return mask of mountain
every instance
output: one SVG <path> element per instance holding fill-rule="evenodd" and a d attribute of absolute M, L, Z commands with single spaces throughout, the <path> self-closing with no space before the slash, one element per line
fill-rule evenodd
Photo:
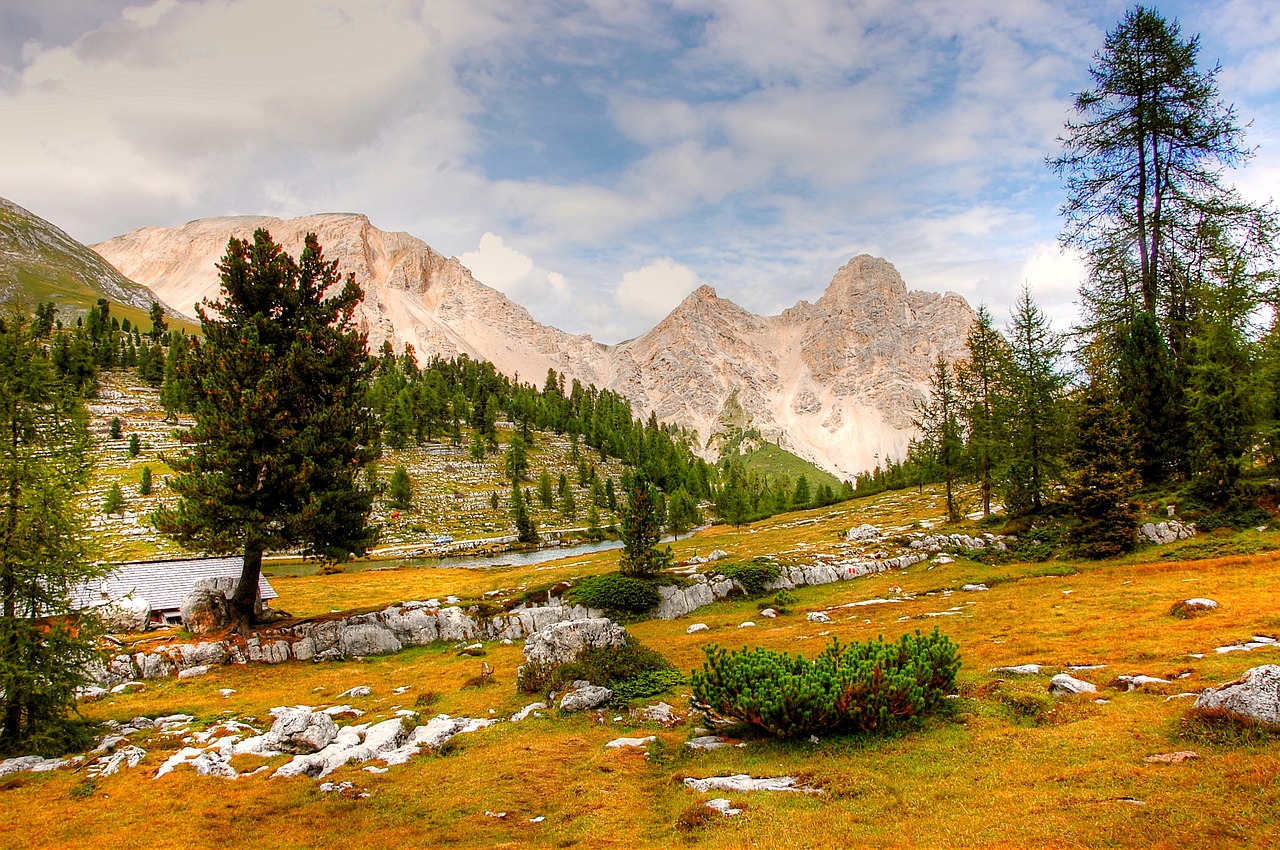
<path fill-rule="evenodd" d="M 156 297 L 150 289 L 127 278 L 100 256 L 49 222 L 4 198 L 0 198 L 0 302 L 8 303 L 20 297 L 30 310 L 38 303 L 51 301 L 58 305 L 62 318 L 85 313 L 101 297 L 125 308 L 117 313 L 135 320 L 145 317 Z"/>
<path fill-rule="evenodd" d="M 608 346 L 540 324 L 526 310 L 475 279 L 455 258 L 446 259 L 413 235 L 381 231 L 359 214 L 324 214 L 286 220 L 264 216 L 202 219 L 177 227 L 140 229 L 92 247 L 121 273 L 148 286 L 162 299 L 192 313 L 199 300 L 218 297 L 217 263 L 230 236 L 248 238 L 261 226 L 296 256 L 307 232 L 315 232 L 328 258 L 339 260 L 339 269 L 354 272 L 366 295 L 357 317 L 375 350 L 387 339 L 399 351 L 408 342 L 420 357 L 465 355 L 490 361 L 504 373 L 540 384 L 549 369 L 628 397 L 639 412 L 695 430 L 707 455 L 716 455 L 726 436 L 749 430 L 845 479 L 876 464 L 878 458 L 901 457 L 914 430 L 911 421 L 917 401 L 923 399 L 936 357 L 962 358 L 973 312 L 959 295 L 911 292 L 890 262 L 862 254 L 841 267 L 817 303 L 801 302 L 776 317 L 757 317 L 703 285 L 655 327 L 628 343 Z"/>

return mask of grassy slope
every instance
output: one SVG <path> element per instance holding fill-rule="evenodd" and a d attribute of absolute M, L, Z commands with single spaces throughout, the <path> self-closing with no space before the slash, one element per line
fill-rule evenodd
<path fill-rule="evenodd" d="M 821 484 L 825 483 L 837 492 L 842 483 L 835 476 L 799 457 L 772 443 L 762 443 L 758 448 L 741 457 L 748 470 L 755 470 L 771 476 L 787 476 L 794 482 L 801 474 L 807 477 L 812 493 Z"/>
<path fill-rule="evenodd" d="M 131 847 L 144 832 L 163 846 L 362 846 L 375 836 L 378 846 L 805 847 L 1267 847 L 1280 827 L 1280 740 L 1230 744 L 1185 738 L 1178 730 L 1188 702 L 1166 696 L 1229 681 L 1256 664 L 1280 662 L 1277 649 L 1219 655 L 1212 648 L 1259 634 L 1280 635 L 1280 563 L 1270 554 L 1187 561 L 1158 561 L 1170 546 L 1114 562 L 982 565 L 963 559 L 798 591 L 796 612 L 762 621 L 752 600 L 724 602 L 682 620 L 644 622 L 629 630 L 685 670 L 700 665 L 704 643 L 761 645 L 813 655 L 834 635 L 845 641 L 939 626 L 961 645 L 964 661 L 954 713 L 905 736 L 787 743 L 748 739 L 746 747 L 696 754 L 681 745 L 692 733 L 689 722 L 670 730 L 614 718 L 624 711 L 535 719 L 460 736 L 443 755 L 421 757 L 378 776 L 348 766 L 330 777 L 368 790 L 367 798 L 320 793 L 314 780 L 272 780 L 261 775 L 230 782 L 181 770 L 155 782 L 149 776 L 178 741 L 154 741 L 142 766 L 96 782 L 69 771 L 9 778 L 0 787 L 9 828 L 0 828 L 2 847 Z M 462 690 L 481 663 L 439 646 L 351 663 L 221 668 L 199 680 L 149 682 L 147 690 L 83 706 L 93 720 L 186 712 L 210 722 L 228 712 L 265 721 L 273 705 L 323 705 L 354 684 L 372 686 L 372 696 L 348 700 L 378 718 L 432 690 L 442 696 L 427 714 L 506 715 L 530 700 L 512 687 L 520 646 L 488 646 L 496 686 Z M 802 563 L 836 547 L 840 531 L 863 521 L 894 528 L 940 513 L 937 493 L 891 494 L 830 509 L 789 515 L 739 530 L 716 528 L 675 544 L 679 556 L 719 547 L 745 558 L 760 553 Z M 313 611 L 528 583 L 609 568 L 611 555 L 602 555 L 550 570 L 460 571 L 418 570 L 296 578 L 279 583 L 285 607 Z M 729 796 L 749 806 L 743 817 L 713 820 L 688 834 L 675 829 L 680 815 L 706 797 L 683 788 L 682 776 L 792 774 L 827 791 L 821 796 L 755 793 Z M 1002 682 L 991 667 L 1025 662 L 1108 665 L 1079 675 L 1099 684 L 1104 705 L 1085 698 L 1047 699 L 1047 674 Z M 1114 676 L 1128 673 L 1185 678 L 1151 692 L 1123 693 L 1104 687 Z M 1220 601 L 1221 611 L 1189 621 L 1166 615 L 1174 601 L 1204 595 Z M 605 750 L 604 742 L 624 734 L 659 736 L 649 753 Z M 1146 764 L 1147 755 L 1189 749 L 1201 758 L 1181 765 Z M 849 608 L 831 607 L 894 595 L 900 586 L 911 601 Z M 1247 546 L 1274 549 L 1280 534 L 1251 532 Z M 829 609 L 831 625 L 810 624 L 804 613 Z M 686 712 L 688 688 L 678 688 L 665 698 Z M 958 592 L 964 582 L 989 581 L 988 592 Z M 710 633 L 685 634 L 692 620 L 710 624 Z"/>

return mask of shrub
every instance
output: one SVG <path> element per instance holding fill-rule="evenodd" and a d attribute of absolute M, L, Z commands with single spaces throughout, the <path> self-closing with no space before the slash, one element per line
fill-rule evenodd
<path fill-rule="evenodd" d="M 765 559 L 756 559 L 749 562 L 734 563 L 717 566 L 716 572 L 741 584 L 748 596 L 757 596 L 765 593 L 767 584 L 777 579 L 780 573 L 777 565 Z"/>
<path fill-rule="evenodd" d="M 584 579 L 568 590 L 567 595 L 571 601 L 592 608 L 641 614 L 648 612 L 659 604 L 660 596 L 655 586 L 649 581 L 616 573 L 610 573 Z"/>
<path fill-rule="evenodd" d="M 836 640 L 812 661 L 762 648 L 729 652 L 713 644 L 704 648 L 707 658 L 702 671 L 691 674 L 694 697 L 717 714 L 737 718 L 784 738 L 841 730 L 857 731 L 890 730 L 909 719 L 936 709 L 953 686 L 960 665 L 957 646 L 935 629 L 931 635 L 906 635 L 894 644 L 880 639 L 843 646 Z"/>
<path fill-rule="evenodd" d="M 526 662 L 519 670 L 517 684 L 521 692 L 534 693 L 545 690 L 556 690 L 576 680 L 584 680 L 614 689 L 616 702 L 624 702 L 662 693 L 683 681 L 683 677 L 663 656 L 631 637 L 625 644 L 615 647 L 590 647 L 582 651 L 574 662 L 552 666 L 535 662 Z"/>

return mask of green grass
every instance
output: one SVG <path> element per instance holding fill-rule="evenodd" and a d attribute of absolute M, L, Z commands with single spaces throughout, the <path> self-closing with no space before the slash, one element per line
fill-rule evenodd
<path fill-rule="evenodd" d="M 773 477 L 786 476 L 794 482 L 801 475 L 807 476 L 812 492 L 823 482 L 838 492 L 842 482 L 833 475 L 792 453 L 772 443 L 761 443 L 757 449 L 754 449 L 741 457 L 746 468 Z"/>

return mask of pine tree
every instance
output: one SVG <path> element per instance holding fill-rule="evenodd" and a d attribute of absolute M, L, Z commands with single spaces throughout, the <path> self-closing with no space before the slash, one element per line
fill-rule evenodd
<path fill-rule="evenodd" d="M 921 432 L 923 442 L 927 447 L 936 479 L 944 483 L 949 522 L 959 522 L 960 514 L 954 488 L 965 472 L 964 428 L 961 399 L 952 369 L 943 357 L 938 356 L 930 382 L 928 402 L 918 407 L 918 417 L 915 423 Z"/>
<path fill-rule="evenodd" d="M 664 516 L 659 511 L 657 489 L 638 471 L 633 474 L 627 490 L 627 502 L 621 513 L 620 522 L 620 533 L 623 544 L 623 550 L 620 560 L 620 572 L 624 575 L 639 577 L 650 577 L 671 564 L 672 558 L 670 547 L 658 550 Z"/>
<path fill-rule="evenodd" d="M 0 755 L 36 753 L 56 755 L 88 742 L 87 730 L 74 719 L 76 689 L 84 683 L 84 667 L 96 658 L 93 622 L 74 614 L 69 591 L 107 571 L 90 563 L 84 549 L 85 537 L 74 499 L 89 477 L 88 434 L 83 402 L 71 383 L 60 378 L 42 351 L 38 329 L 15 312 L 0 320 L 0 480 Z"/>
<path fill-rule="evenodd" d="M 398 510 L 407 511 L 413 509 L 413 490 L 411 478 L 403 464 L 396 467 L 388 484 L 387 491 L 387 496 L 392 507 Z"/>
<path fill-rule="evenodd" d="M 1154 316 L 1144 310 L 1136 313 L 1132 321 L 1121 328 L 1120 355 L 1116 370 L 1118 383 L 1117 402 L 1123 406 L 1132 427 L 1141 478 L 1146 484 L 1157 485 L 1166 482 L 1183 467 L 1186 433 L 1182 386 L 1176 377 L 1170 355 Z"/>
<path fill-rule="evenodd" d="M 575 495 L 572 489 L 566 488 L 561 498 L 560 511 L 563 518 L 567 520 L 574 520 L 577 516 L 577 503 Z"/>
<path fill-rule="evenodd" d="M 144 466 L 141 472 L 139 487 L 139 491 L 140 495 L 145 496 L 151 495 L 153 488 L 152 472 L 150 466 Z"/>
<path fill-rule="evenodd" d="M 539 502 L 544 509 L 551 509 L 554 504 L 554 497 L 550 477 L 545 469 L 540 474 L 537 486 L 537 494 Z"/>
<path fill-rule="evenodd" d="M 1141 481 L 1136 469 L 1135 445 L 1125 410 L 1119 405 L 1101 379 L 1094 377 L 1083 389 L 1074 403 L 1073 444 L 1067 459 L 1067 488 L 1064 500 L 1065 509 L 1079 520 L 1079 525 L 1071 530 L 1070 539 L 1076 551 L 1087 558 L 1106 558 L 1129 551 L 1136 545 L 1139 513 L 1133 501 Z"/>
<path fill-rule="evenodd" d="M 536 525 L 529 514 L 525 498 L 518 483 L 513 480 L 511 490 L 511 510 L 513 521 L 516 527 L 518 542 L 526 544 L 535 544 L 540 540 L 536 529 Z"/>
<path fill-rule="evenodd" d="M 141 443 L 140 438 L 137 433 L 132 433 L 128 441 L 127 448 L 128 455 L 131 457 L 137 457 L 141 450 Z"/>
<path fill-rule="evenodd" d="M 114 415 L 110 421 L 109 432 L 109 439 L 114 440 L 122 439 L 122 426 L 120 418 Z"/>
<path fill-rule="evenodd" d="M 679 488 L 671 496 L 667 503 L 667 530 L 676 538 L 690 530 L 693 526 L 700 522 L 701 518 L 696 500 L 683 488 Z"/>
<path fill-rule="evenodd" d="M 251 243 L 232 237 L 220 265 L 223 298 L 199 310 L 204 339 L 188 353 L 183 373 L 191 389 L 196 424 L 181 436 L 188 449 L 171 464 L 177 473 L 168 484 L 180 499 L 156 511 L 152 521 L 165 534 L 212 552 L 243 552 L 243 568 L 232 604 L 235 629 L 246 632 L 254 618 L 263 552 L 299 546 L 311 556 L 340 561 L 367 550 L 379 531 L 367 523 L 375 493 L 360 482 L 360 470 L 379 455 L 376 421 L 364 402 L 374 365 L 366 350 L 366 336 L 355 329 L 353 313 L 363 294 L 350 274 L 343 283 L 333 262 L 326 262 L 314 234 L 307 235 L 303 252 L 296 263 L 260 228 Z"/>
<path fill-rule="evenodd" d="M 969 468 L 978 482 L 984 518 L 991 515 L 991 498 L 1008 441 L 1006 426 L 1006 411 L 1001 408 L 1007 393 L 1005 379 L 1009 372 L 1009 347 L 1003 337 L 993 328 L 991 316 L 985 305 L 980 305 L 967 339 L 970 358 L 957 366 L 956 381 L 961 396 L 968 433 L 966 448 Z"/>
<path fill-rule="evenodd" d="M 123 495 L 118 482 L 113 482 L 108 489 L 104 498 L 102 510 L 107 515 L 121 513 L 124 507 Z"/>
<path fill-rule="evenodd" d="M 798 510 L 807 508 L 811 505 L 812 499 L 812 495 L 808 478 L 803 474 L 798 477 L 793 494 L 791 495 L 790 502 L 791 507 Z"/>
<path fill-rule="evenodd" d="M 1061 402 L 1067 378 L 1057 370 L 1063 348 L 1062 339 L 1052 331 L 1048 320 L 1035 304 L 1025 286 L 1015 308 L 1008 336 L 1010 367 L 1007 424 L 1010 442 L 1004 464 L 1007 507 L 1014 513 L 1041 510 L 1052 485 L 1060 479 L 1065 445 L 1064 417 Z"/>
<path fill-rule="evenodd" d="M 152 302 L 149 309 L 149 316 L 151 324 L 150 335 L 153 341 L 157 343 L 162 339 L 168 328 L 161 305 L 157 302 Z"/>

